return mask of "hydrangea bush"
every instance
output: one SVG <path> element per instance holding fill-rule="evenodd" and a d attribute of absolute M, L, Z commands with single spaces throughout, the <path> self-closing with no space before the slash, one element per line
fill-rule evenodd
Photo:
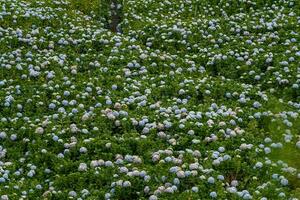
<path fill-rule="evenodd" d="M 292 0 L 219 0 L 128 0 L 0 0 L 0 200 L 15 199 L 147 199 L 254 199 L 267 200 L 300 198 L 300 2 Z"/>

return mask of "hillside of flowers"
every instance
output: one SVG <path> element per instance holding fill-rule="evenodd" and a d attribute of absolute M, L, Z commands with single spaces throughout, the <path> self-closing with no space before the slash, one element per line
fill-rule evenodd
<path fill-rule="evenodd" d="M 0 200 L 33 200 L 37 199 L 56 200 L 74 199 L 79 200 L 136 200 L 211 200 L 251 200 L 300 199 L 300 2 L 296 0 L 67 0 L 0 0 Z"/>

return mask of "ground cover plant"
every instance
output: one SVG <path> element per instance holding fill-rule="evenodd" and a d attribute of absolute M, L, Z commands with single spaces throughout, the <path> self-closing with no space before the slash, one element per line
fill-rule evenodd
<path fill-rule="evenodd" d="M 300 2 L 291 0 L 171 0 L 16 0 L 0 0 L 0 200 L 15 199 L 165 199 L 254 199 L 267 200 L 300 198 Z"/>

